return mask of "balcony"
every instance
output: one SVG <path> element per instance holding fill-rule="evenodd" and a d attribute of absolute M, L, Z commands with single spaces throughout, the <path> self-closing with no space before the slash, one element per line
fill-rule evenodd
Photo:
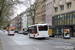
<path fill-rule="evenodd" d="M 64 5 L 64 3 L 65 2 L 61 1 L 59 3 L 60 7 L 62 5 Z"/>
<path fill-rule="evenodd" d="M 66 3 L 68 3 L 72 2 L 72 0 L 66 0 Z"/>
<path fill-rule="evenodd" d="M 54 4 L 54 7 L 58 7 L 57 4 Z"/>

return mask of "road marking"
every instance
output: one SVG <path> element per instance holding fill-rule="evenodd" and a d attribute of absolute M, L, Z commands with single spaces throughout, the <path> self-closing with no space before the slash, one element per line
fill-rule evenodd
<path fill-rule="evenodd" d="M 34 47 L 33 46 L 34 49 L 39 50 L 38 48 Z"/>

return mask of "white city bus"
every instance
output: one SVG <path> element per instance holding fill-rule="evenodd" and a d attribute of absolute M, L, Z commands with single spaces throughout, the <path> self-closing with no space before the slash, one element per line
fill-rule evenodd
<path fill-rule="evenodd" d="M 28 27 L 29 33 L 29 37 L 32 38 L 42 38 L 49 37 L 48 30 L 48 25 L 46 24 L 34 24 L 36 25 L 32 25 Z"/>

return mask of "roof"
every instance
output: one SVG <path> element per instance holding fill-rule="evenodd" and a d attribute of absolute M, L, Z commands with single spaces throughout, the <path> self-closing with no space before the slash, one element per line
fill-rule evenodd
<path fill-rule="evenodd" d="M 40 25 L 48 25 L 46 24 L 37 24 L 29 26 L 30 27 Z"/>

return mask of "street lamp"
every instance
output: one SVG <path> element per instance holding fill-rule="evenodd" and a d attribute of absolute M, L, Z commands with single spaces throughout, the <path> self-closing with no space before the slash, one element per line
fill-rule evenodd
<path fill-rule="evenodd" d="M 35 2 L 32 6 L 31 4 L 31 17 L 34 25 L 35 23 Z"/>

